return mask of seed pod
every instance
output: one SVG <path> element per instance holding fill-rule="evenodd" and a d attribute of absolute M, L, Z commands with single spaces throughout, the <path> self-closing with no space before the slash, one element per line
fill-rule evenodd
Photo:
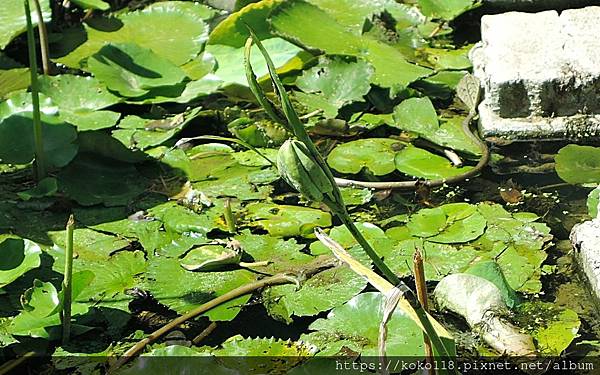
<path fill-rule="evenodd" d="M 333 187 L 328 177 L 319 165 L 313 160 L 304 144 L 296 140 L 289 139 L 279 148 L 277 159 L 277 166 L 280 174 L 284 180 L 304 196 L 311 200 L 319 202 L 323 201 L 324 194 L 333 192 Z"/>

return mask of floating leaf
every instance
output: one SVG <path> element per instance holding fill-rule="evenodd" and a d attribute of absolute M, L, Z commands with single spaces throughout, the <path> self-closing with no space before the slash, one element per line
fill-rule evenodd
<path fill-rule="evenodd" d="M 30 189 L 17 193 L 17 194 L 22 200 L 27 201 L 33 198 L 40 198 L 53 195 L 58 191 L 57 180 L 53 177 L 47 177 L 38 182 L 38 183 L 34 188 Z"/>
<path fill-rule="evenodd" d="M 473 265 L 466 270 L 466 273 L 481 277 L 493 283 L 501 293 L 504 301 L 508 307 L 512 309 L 514 307 L 519 303 L 519 298 L 514 290 L 508 284 L 498 264 L 493 261 L 482 261 Z"/>
<path fill-rule="evenodd" d="M 170 1 L 152 4 L 140 11 L 125 13 L 116 18 L 92 18 L 83 25 L 63 32 L 63 37 L 56 46 L 52 46 L 50 50 L 60 56 L 54 61 L 76 68 L 81 68 L 85 59 L 97 52 L 107 43 L 134 43 L 143 48 L 150 49 L 156 54 L 179 66 L 196 57 L 201 50 L 208 35 L 208 26 L 203 20 L 215 13 L 204 5 L 192 2 L 176 1 Z"/>
<path fill-rule="evenodd" d="M 424 15 L 431 18 L 438 18 L 446 20 L 451 20 L 457 17 L 457 16 L 474 7 L 475 0 L 418 0 L 418 3 Z"/>
<path fill-rule="evenodd" d="M 35 243 L 26 239 L 10 238 L 3 239 L 0 243 L 0 254 L 2 254 L 0 261 L 0 289 L 9 284 L 28 271 L 36 268 L 40 266 L 40 260 L 41 248 Z"/>
<path fill-rule="evenodd" d="M 0 7 L 0 49 L 4 49 L 10 42 L 13 39 L 21 33 L 26 31 L 26 20 L 23 0 L 5 0 L 2 7 Z M 45 22 L 50 21 L 51 15 L 50 0 L 39 0 L 42 16 Z M 33 27 L 35 27 L 38 22 L 37 13 L 33 9 L 31 15 Z"/>
<path fill-rule="evenodd" d="M 30 74 L 28 68 L 15 68 L 11 69 L 0 69 L 0 100 L 12 93 L 18 91 L 24 90 L 28 88 L 30 84 Z"/>
<path fill-rule="evenodd" d="M 395 157 L 395 165 L 398 170 L 410 176 L 433 180 L 440 179 L 445 179 L 462 174 L 472 169 L 470 166 L 464 167 L 456 167 L 447 159 L 441 156 L 432 153 L 424 149 L 416 147 L 412 145 L 409 145 L 398 152 Z"/>
<path fill-rule="evenodd" d="M 376 40 L 354 34 L 328 14 L 314 5 L 304 2 L 286 2 L 274 10 L 271 16 L 271 23 L 274 29 L 280 34 L 303 45 L 308 48 L 322 50 L 329 54 L 351 55 L 363 58 L 374 67 L 373 83 L 383 87 L 404 88 L 410 83 L 429 74 L 431 70 L 408 63 L 400 51 L 390 45 L 385 44 Z M 319 25 L 318 29 L 307 25 Z"/>
<path fill-rule="evenodd" d="M 88 9 L 109 10 L 111 6 L 107 3 L 101 0 L 72 0 L 74 4 L 84 9 Z"/>
<path fill-rule="evenodd" d="M 148 187 L 148 181 L 142 177 L 133 165 L 91 154 L 82 154 L 58 174 L 59 188 L 70 197 L 83 205 L 91 205 L 103 203 L 107 206 L 115 206 L 128 204 Z"/>
<path fill-rule="evenodd" d="M 205 245 L 192 249 L 182 258 L 180 263 L 182 267 L 189 271 L 216 271 L 228 265 L 238 265 L 242 257 L 242 253 L 239 251 L 218 245 Z"/>
<path fill-rule="evenodd" d="M 167 59 L 155 54 L 152 50 L 129 43 L 122 43 L 118 44 L 108 44 L 103 47 L 88 60 L 88 68 L 94 75 L 110 89 L 116 91 L 121 95 L 127 97 L 138 97 L 148 93 L 150 89 L 158 87 L 175 85 L 183 81 L 186 77 L 184 72 Z"/>
<path fill-rule="evenodd" d="M 114 126 L 120 117 L 118 113 L 110 111 L 97 111 L 122 101 L 121 99 L 111 93 L 96 79 L 92 77 L 84 77 L 72 75 L 61 75 L 57 76 L 44 76 L 40 77 L 40 92 L 50 98 L 54 104 L 58 105 L 61 118 L 74 125 L 80 130 L 94 130 Z"/>
<path fill-rule="evenodd" d="M 443 243 L 464 243 L 475 239 L 483 234 L 487 223 L 486 219 L 477 211 L 475 206 L 465 203 L 454 203 L 445 205 L 432 209 L 424 209 L 411 216 L 407 225 L 413 236 L 426 237 L 428 241 Z"/>
<path fill-rule="evenodd" d="M 249 204 L 246 208 L 248 211 L 247 218 L 251 220 L 251 225 L 263 228 L 268 231 L 270 235 L 278 237 L 305 236 L 312 237 L 313 231 L 315 227 L 327 227 L 331 226 L 331 214 L 313 208 L 287 205 L 279 205 L 261 202 Z"/>
<path fill-rule="evenodd" d="M 189 272 L 181 267 L 178 259 L 162 257 L 154 257 L 148 263 L 148 269 L 144 286 L 160 302 L 181 314 L 185 313 L 202 304 L 256 279 L 256 275 L 247 270 L 237 270 L 218 272 Z M 251 295 L 244 295 L 220 305 L 204 314 L 214 321 L 232 320 L 239 312 L 241 308 L 249 299 Z"/>
<path fill-rule="evenodd" d="M 536 301 L 534 302 L 526 302 L 518 306 L 517 315 L 517 320 L 522 323 L 523 327 L 536 339 L 537 347 L 541 354 L 549 356 L 559 356 L 568 347 L 577 336 L 581 323 L 577 314 L 572 310 L 560 307 L 546 302 Z"/>
<path fill-rule="evenodd" d="M 370 292 L 360 294 L 343 305 L 332 310 L 328 315 L 327 319 L 318 319 L 310 325 L 309 329 L 317 331 L 302 335 L 301 340 L 313 344 L 321 351 L 326 351 L 333 355 L 352 350 L 364 356 L 378 356 L 378 342 L 379 326 L 382 319 L 382 306 L 384 302 L 384 298 L 380 292 Z M 393 314 L 388 324 L 388 336 L 386 342 L 386 355 L 391 356 L 400 356 L 416 360 L 424 356 L 423 341 L 423 335 L 421 329 L 408 317 L 400 309 L 396 309 Z"/>
<path fill-rule="evenodd" d="M 582 146 L 574 144 L 570 144 L 560 149 L 555 158 L 556 166 L 556 171 L 561 179 L 572 184 L 597 183 L 600 181 L 600 148 L 589 146 Z"/>
<path fill-rule="evenodd" d="M 324 113 L 326 117 L 336 117 L 338 110 L 345 105 L 355 101 L 362 101 L 364 95 L 366 95 L 370 89 L 370 79 L 373 73 L 372 67 L 366 62 L 360 59 L 353 61 L 343 57 L 331 57 L 327 58 L 322 58 L 317 65 L 310 69 L 304 71 L 302 75 L 296 81 L 296 85 L 304 92 L 318 96 L 329 104 L 334 110 L 326 110 Z"/>
<path fill-rule="evenodd" d="M 244 52 L 244 47 L 233 47 L 229 45 L 213 44 L 207 46 L 205 51 L 212 54 L 216 58 L 218 65 L 215 75 L 222 81 L 224 86 L 230 84 L 235 84 L 243 86 L 248 86 L 246 75 L 243 68 Z M 281 38 L 272 38 L 261 41 L 274 62 L 276 68 L 282 67 L 302 50 L 293 44 Z M 252 49 L 251 54 L 250 61 L 257 76 L 261 77 L 267 74 L 268 70 L 265 62 L 261 54 L 257 49 Z"/>
<path fill-rule="evenodd" d="M 371 172 L 376 175 L 384 175 L 393 172 L 396 168 L 394 161 L 395 154 L 407 145 L 403 142 L 392 139 L 380 138 L 369 138 L 349 142 L 339 145 L 331 151 L 327 158 L 327 161 L 330 167 L 341 173 L 348 173 L 355 174 L 360 172 L 363 168 L 367 168 Z"/>

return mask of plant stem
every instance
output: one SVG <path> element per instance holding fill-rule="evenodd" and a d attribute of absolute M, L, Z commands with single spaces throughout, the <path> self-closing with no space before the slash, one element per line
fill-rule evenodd
<path fill-rule="evenodd" d="M 39 181 L 46 177 L 47 173 L 43 144 L 42 127 L 40 115 L 39 94 L 39 88 L 37 72 L 37 66 L 35 40 L 33 30 L 29 0 L 25 0 L 24 5 L 27 24 L 27 39 L 31 81 L 31 88 L 33 111 L 33 124 L 34 144 L 35 154 L 34 171 L 35 179 Z"/>
<path fill-rule="evenodd" d="M 50 75 L 49 51 L 49 47 L 47 33 L 47 29 L 43 19 L 43 16 L 40 5 L 39 0 L 33 0 L 37 18 L 38 18 L 38 30 L 40 42 L 41 58 L 42 59 L 43 71 L 45 75 Z"/>
<path fill-rule="evenodd" d="M 21 364 L 31 357 L 35 356 L 37 352 L 30 351 L 15 359 L 11 361 L 5 363 L 0 366 L 0 375 L 3 375 L 7 374 Z"/>
<path fill-rule="evenodd" d="M 227 226 L 230 233 L 236 233 L 237 231 L 235 216 L 234 215 L 231 208 L 231 203 L 229 198 L 228 197 L 225 201 L 224 208 L 224 215 Z"/>
<path fill-rule="evenodd" d="M 340 219 L 345 226 L 347 227 L 351 234 L 371 259 L 379 271 L 382 272 L 385 277 L 391 284 L 396 285 L 400 282 L 399 278 L 389 269 L 366 239 L 358 229 L 352 220 L 346 212 L 336 212 L 336 214 Z"/>
<path fill-rule="evenodd" d="M 420 250 L 416 249 L 413 260 L 415 283 L 418 299 L 421 305 L 426 312 L 429 312 L 427 294 L 426 282 L 423 263 L 423 259 Z M 431 342 L 426 334 L 424 332 L 423 338 L 426 357 L 426 362 L 431 364 L 431 369 L 428 374 L 435 375 L 435 367 L 433 362 L 434 354 Z"/>
<path fill-rule="evenodd" d="M 121 358 L 111 366 L 108 372 L 110 373 L 125 364 L 134 356 L 142 350 L 149 344 L 155 341 L 163 335 L 187 321 L 196 317 L 226 302 L 246 294 L 251 293 L 259 289 L 269 286 L 293 283 L 296 282 L 292 276 L 281 274 L 273 276 L 243 285 L 211 300 L 205 303 L 193 310 L 175 319 L 152 333 L 147 337 L 137 343 L 131 348 L 125 352 Z"/>
<path fill-rule="evenodd" d="M 72 287 L 72 276 L 73 254 L 73 243 L 74 219 L 73 215 L 70 215 L 66 227 L 66 238 L 65 261 L 64 277 L 62 286 L 63 294 L 63 300 L 62 323 L 63 327 L 62 336 L 62 341 L 63 345 L 68 343 L 70 338 L 71 320 Z"/>
<path fill-rule="evenodd" d="M 217 328 L 217 323 L 215 322 L 211 322 L 205 329 L 192 340 L 193 345 L 197 345 Z"/>

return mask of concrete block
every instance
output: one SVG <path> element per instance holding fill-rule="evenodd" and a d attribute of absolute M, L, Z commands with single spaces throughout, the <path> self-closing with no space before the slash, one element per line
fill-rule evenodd
<path fill-rule="evenodd" d="M 594 295 L 600 299 L 600 219 L 594 219 L 574 226 L 571 232 L 570 237 L 574 252 L 575 257 L 580 268 L 586 276 Z"/>
<path fill-rule="evenodd" d="M 474 73 L 481 81 L 485 95 L 480 107 L 480 129 L 486 138 L 529 139 L 563 139 L 567 137 L 594 137 L 600 134 L 600 38 L 600 7 L 588 7 L 561 12 L 549 11 L 534 13 L 511 12 L 497 15 L 487 15 L 482 18 L 482 40 L 473 49 L 470 55 L 474 68 Z"/>
<path fill-rule="evenodd" d="M 600 5 L 600 0 L 484 0 L 484 6 L 489 8 L 507 11 L 538 11 L 554 9 L 563 9 L 580 7 L 596 5 Z"/>

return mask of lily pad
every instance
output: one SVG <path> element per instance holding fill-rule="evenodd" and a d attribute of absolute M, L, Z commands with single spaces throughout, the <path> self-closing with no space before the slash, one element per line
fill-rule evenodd
<path fill-rule="evenodd" d="M 328 351 L 332 354 L 350 349 L 364 356 L 378 356 L 378 342 L 379 326 L 382 319 L 382 306 L 384 302 L 384 298 L 380 292 L 368 292 L 356 296 L 345 304 L 334 309 L 329 313 L 327 319 L 318 319 L 310 325 L 309 329 L 317 331 L 302 335 L 301 340 L 313 344 L 321 351 Z M 419 327 L 398 308 L 393 313 L 388 325 L 388 336 L 386 342 L 386 355 L 391 356 L 400 356 L 416 360 L 424 356 L 423 335 Z"/>
<path fill-rule="evenodd" d="M 424 15 L 431 18 L 437 18 L 445 20 L 451 20 L 457 17 L 457 16 L 474 7 L 475 1 L 473 0 L 418 0 L 418 3 Z"/>
<path fill-rule="evenodd" d="M 4 49 L 10 42 L 13 39 L 20 34 L 26 31 L 26 19 L 23 1 L 17 0 L 5 0 L 2 7 L 0 7 L 0 49 Z M 39 0 L 43 19 L 46 22 L 50 21 L 51 15 L 50 0 Z M 33 7 L 31 7 L 31 16 L 34 28 L 38 22 L 37 14 Z"/>
<path fill-rule="evenodd" d="M 398 170 L 410 176 L 432 180 L 441 179 L 445 179 L 465 173 L 473 168 L 469 166 L 463 167 L 456 167 L 447 159 L 441 156 L 432 153 L 424 149 L 416 147 L 412 145 L 409 145 L 398 152 L 395 157 L 395 165 Z"/>
<path fill-rule="evenodd" d="M 10 238 L 4 238 L 0 244 L 0 289 L 9 284 L 28 271 L 36 268 L 40 266 L 40 259 L 41 249 L 37 244 L 29 240 L 9 237 Z"/>
<path fill-rule="evenodd" d="M 120 116 L 118 113 L 110 111 L 97 111 L 122 101 L 121 99 L 109 92 L 103 84 L 93 77 L 84 77 L 72 75 L 60 75 L 58 76 L 44 76 L 40 77 L 40 92 L 50 98 L 59 108 L 61 118 L 74 125 L 80 130 L 93 130 L 105 128 L 115 125 Z"/>
<path fill-rule="evenodd" d="M 17 193 L 17 194 L 22 200 L 27 201 L 34 198 L 41 198 L 54 195 L 58 191 L 57 180 L 53 177 L 47 177 L 38 182 L 38 183 L 34 188 L 30 189 Z"/>
<path fill-rule="evenodd" d="M 413 236 L 423 237 L 432 242 L 445 243 L 464 243 L 476 239 L 484 233 L 487 222 L 483 215 L 478 212 L 475 206 L 465 203 L 454 203 L 445 205 L 431 209 L 423 209 L 409 218 L 407 225 Z"/>
<path fill-rule="evenodd" d="M 260 202 L 249 204 L 246 208 L 248 212 L 246 217 L 251 220 L 251 225 L 262 228 L 268 231 L 270 235 L 278 237 L 304 236 L 313 237 L 313 231 L 315 227 L 327 227 L 331 226 L 332 222 L 331 214 L 313 208 L 287 205 L 280 205 Z"/>
<path fill-rule="evenodd" d="M 70 197 L 83 205 L 93 205 L 102 203 L 107 206 L 116 206 L 128 204 L 148 187 L 148 181 L 142 177 L 133 165 L 91 154 L 84 154 L 79 156 L 70 164 L 58 174 L 59 188 Z"/>
<path fill-rule="evenodd" d="M 0 100 L 7 96 L 16 91 L 24 90 L 28 88 L 30 84 L 30 74 L 28 68 L 18 68 L 6 69 L 0 69 Z"/>
<path fill-rule="evenodd" d="M 600 148 L 596 147 L 571 144 L 562 148 L 555 157 L 556 167 L 556 171 L 561 179 L 572 184 L 597 183 L 600 181 Z"/>
<path fill-rule="evenodd" d="M 229 45 L 211 44 L 206 47 L 205 51 L 211 54 L 216 58 L 218 65 L 215 75 L 223 82 L 223 86 L 231 84 L 235 84 L 243 86 L 248 86 L 246 75 L 244 69 L 242 69 L 244 57 L 244 47 L 233 47 Z M 301 50 L 299 47 L 281 38 L 271 38 L 263 41 L 262 42 L 272 59 L 276 68 L 280 68 L 297 55 Z M 255 74 L 259 77 L 265 76 L 268 72 L 266 64 L 260 52 L 257 48 L 253 48 L 251 54 L 250 60 Z"/>
<path fill-rule="evenodd" d="M 345 105 L 355 101 L 362 101 L 364 95 L 366 95 L 370 89 L 370 80 L 373 73 L 373 69 L 366 61 L 358 59 L 354 61 L 341 57 L 331 57 L 327 58 L 322 58 L 317 65 L 310 69 L 304 71 L 302 75 L 296 81 L 296 86 L 306 93 L 319 96 L 322 100 L 326 101 L 333 110 L 323 112 L 326 117 L 336 117 L 339 109 Z"/>
<path fill-rule="evenodd" d="M 216 271 L 228 265 L 238 265 L 242 257 L 242 252 L 219 245 L 205 245 L 192 249 L 182 258 L 180 263 L 182 267 L 189 271 Z"/>
<path fill-rule="evenodd" d="M 150 89 L 163 86 L 171 86 L 181 82 L 187 77 L 183 71 L 167 59 L 156 54 L 152 50 L 129 43 L 121 43 L 117 44 L 108 44 L 103 47 L 88 60 L 88 69 L 111 90 L 113 90 L 126 97 L 138 97 L 148 93 Z"/>
<path fill-rule="evenodd" d="M 339 145 L 331 151 L 327 158 L 327 161 L 330 167 L 341 173 L 355 174 L 360 172 L 363 168 L 367 168 L 372 173 L 379 176 L 391 173 L 397 169 L 394 160 L 397 153 L 407 145 L 403 142 L 392 139 L 380 138 L 369 138 L 349 142 Z"/>
<path fill-rule="evenodd" d="M 191 272 L 182 268 L 177 258 L 155 257 L 148 262 L 148 269 L 144 286 L 160 302 L 181 314 L 188 312 L 194 308 L 238 287 L 256 280 L 256 275 L 246 270 L 236 270 L 217 272 Z M 239 312 L 242 306 L 250 299 L 250 295 L 244 295 L 218 306 L 204 314 L 214 321 L 225 321 L 232 320 Z"/>
<path fill-rule="evenodd" d="M 537 301 L 535 302 L 526 302 L 520 305 L 517 311 L 519 320 L 530 334 L 536 339 L 537 344 L 537 348 L 543 355 L 554 356 L 559 356 L 571 343 L 577 337 L 581 323 L 577 314 L 572 310 L 556 306 L 554 304 Z"/>
<path fill-rule="evenodd" d="M 355 35 L 324 11 L 313 5 L 305 2 L 286 2 L 274 10 L 271 16 L 271 25 L 279 34 L 297 42 L 308 48 L 324 51 L 329 54 L 351 55 L 363 58 L 374 67 L 373 83 L 383 87 L 403 88 L 412 82 L 429 74 L 430 70 L 407 62 L 401 52 L 392 46 L 367 37 Z M 319 25 L 318 29 L 307 25 Z"/>
<path fill-rule="evenodd" d="M 78 6 L 84 9 L 92 9 L 105 10 L 109 10 L 111 6 L 107 3 L 101 0 L 73 0 L 73 4 L 74 3 Z"/>
<path fill-rule="evenodd" d="M 63 38 L 50 49 L 61 56 L 54 61 L 76 68 L 81 68 L 85 59 L 97 52 L 107 43 L 134 43 L 153 52 L 179 66 L 196 57 L 201 50 L 208 36 L 208 25 L 203 21 L 214 13 L 204 5 L 192 2 L 176 1 L 153 3 L 141 11 L 125 13 L 116 18 L 91 18 L 83 27 L 77 27 L 63 32 Z"/>

